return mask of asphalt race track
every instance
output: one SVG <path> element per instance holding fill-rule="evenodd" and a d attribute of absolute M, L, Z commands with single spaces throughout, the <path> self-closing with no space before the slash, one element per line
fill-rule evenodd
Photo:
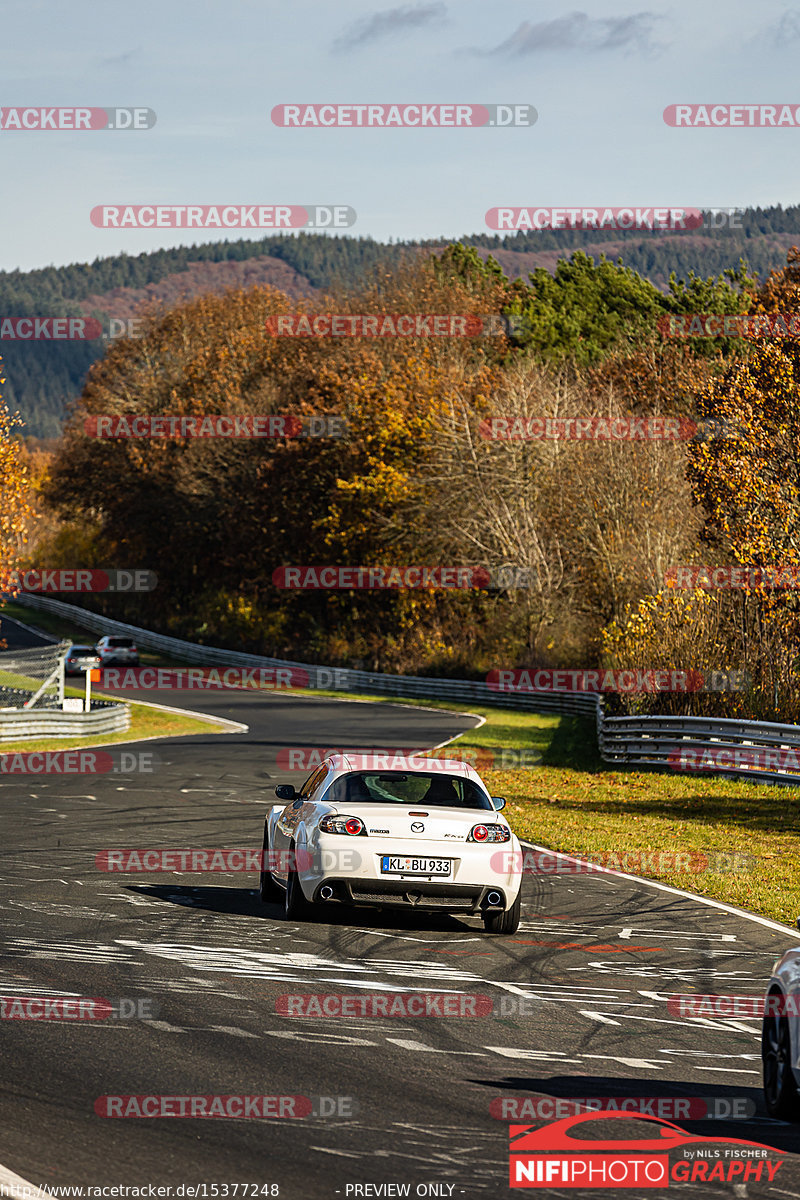
<path fill-rule="evenodd" d="M 411 708 L 216 690 L 204 693 L 143 693 L 140 698 L 212 713 L 247 724 L 249 733 L 211 734 L 141 744 L 162 759 L 153 773 L 0 778 L 2 995 L 126 998 L 148 1002 L 155 1017 L 85 1021 L 2 1021 L 0 1164 L 36 1185 L 276 1183 L 280 1196 L 299 1200 L 393 1193 L 353 1185 L 410 1184 L 412 1195 L 490 1196 L 508 1190 L 508 1122 L 491 1115 L 490 1104 L 504 1097 L 708 1097 L 755 1102 L 757 1115 L 748 1120 L 676 1121 L 694 1134 L 755 1140 L 789 1153 L 774 1184 L 685 1184 L 681 1195 L 800 1196 L 800 1127 L 767 1119 L 760 1097 L 760 1021 L 676 1017 L 666 1006 L 669 993 L 760 993 L 775 958 L 800 937 L 622 877 L 607 875 L 534 875 L 524 881 L 522 926 L 513 937 L 487 937 L 478 921 L 434 915 L 335 911 L 321 924 L 286 923 L 278 907 L 260 905 L 254 874 L 121 874 L 98 871 L 94 856 L 109 848 L 260 847 L 263 815 L 275 783 L 300 780 L 276 769 L 276 751 L 290 745 L 420 746 L 437 744 L 475 723 L 466 717 Z M 491 995 L 496 1015 L 483 1017 L 304 1018 L 279 1015 L 280 995 L 419 990 Z M 102 1095 L 303 1095 L 331 1114 L 288 1119 L 119 1119 L 97 1116 L 93 1104 Z M 548 1195 L 581 1196 L 583 1189 L 549 1188 Z"/>

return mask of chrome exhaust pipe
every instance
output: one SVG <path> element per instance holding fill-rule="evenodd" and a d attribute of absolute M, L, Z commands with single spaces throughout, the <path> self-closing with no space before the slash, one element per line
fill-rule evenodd
<path fill-rule="evenodd" d="M 320 890 L 320 896 L 322 900 L 327 901 L 333 898 L 334 894 L 333 888 L 329 885 L 324 885 Z"/>
<path fill-rule="evenodd" d="M 486 903 L 490 906 L 499 906 L 502 902 L 502 896 L 496 891 L 492 891 L 487 894 Z"/>

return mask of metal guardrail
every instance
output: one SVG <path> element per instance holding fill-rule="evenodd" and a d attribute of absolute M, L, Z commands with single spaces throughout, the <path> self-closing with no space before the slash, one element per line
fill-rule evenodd
<path fill-rule="evenodd" d="M 385 674 L 344 668 L 333 668 L 272 658 L 201 645 L 128 625 L 64 602 L 32 594 L 15 596 L 15 602 L 59 615 L 82 627 L 101 634 L 130 636 L 140 648 L 155 650 L 181 662 L 212 666 L 259 668 L 285 668 L 307 674 L 309 690 L 337 690 L 483 704 L 550 713 L 594 715 L 597 705 L 596 695 L 563 693 L 509 694 L 492 691 L 484 681 L 449 680 Z"/>
<path fill-rule="evenodd" d="M 56 709 L 39 709 L 0 711 L 0 743 L 37 737 L 59 737 L 104 735 L 126 731 L 130 725 L 130 710 L 128 705 L 104 701 L 93 701 L 91 713 L 64 712 Z"/>
<path fill-rule="evenodd" d="M 598 746 L 603 761 L 612 765 L 670 767 L 670 755 L 688 750 L 729 751 L 732 761 L 707 768 L 717 773 L 779 784 L 800 784 L 800 770 L 785 762 L 787 751 L 796 751 L 800 765 L 800 726 L 763 722 L 684 716 L 650 716 L 610 717 L 604 711 L 601 695 L 549 692 L 508 694 L 490 690 L 485 682 L 391 675 L 293 662 L 203 646 L 134 627 L 50 598 L 25 594 L 15 599 L 27 606 L 58 614 L 93 632 L 132 636 L 140 647 L 155 650 L 181 661 L 209 665 L 285 668 L 308 672 L 310 690 L 338 690 L 479 704 L 545 713 L 595 716 Z M 742 750 L 766 751 L 764 766 L 742 764 Z"/>
<path fill-rule="evenodd" d="M 604 714 L 598 734 L 598 744 L 604 761 L 621 765 L 668 766 L 688 773 L 700 768 L 689 765 L 679 767 L 671 760 L 680 757 L 700 759 L 707 751 L 714 763 L 701 768 L 761 782 L 800 784 L 800 726 L 734 719 L 669 716 L 608 717 Z"/>

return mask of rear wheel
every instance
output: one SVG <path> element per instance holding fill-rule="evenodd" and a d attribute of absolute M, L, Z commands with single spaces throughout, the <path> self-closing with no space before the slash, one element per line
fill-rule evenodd
<path fill-rule="evenodd" d="M 797 1118 L 800 1105 L 797 1085 L 792 1068 L 792 1056 L 789 1024 L 785 1015 L 768 1011 L 763 1018 L 762 1037 L 763 1089 L 766 1108 L 771 1117 L 787 1119 Z M 778 993 L 774 993 L 768 998 L 777 1009 L 782 998 Z"/>
<path fill-rule="evenodd" d="M 281 890 L 275 881 L 270 870 L 266 866 L 269 860 L 268 824 L 265 820 L 259 890 L 260 899 L 264 903 L 273 903 L 279 901 L 281 897 Z"/>
<path fill-rule="evenodd" d="M 296 849 L 293 842 L 290 847 L 290 865 L 287 875 L 287 883 L 284 901 L 284 912 L 287 920 L 313 920 L 316 914 L 316 906 L 307 900 L 302 890 L 296 868 Z"/>
<path fill-rule="evenodd" d="M 486 932 L 497 934 L 508 934 L 515 933 L 518 929 L 521 917 L 521 893 L 517 897 L 511 908 L 501 912 L 483 913 L 483 921 Z"/>

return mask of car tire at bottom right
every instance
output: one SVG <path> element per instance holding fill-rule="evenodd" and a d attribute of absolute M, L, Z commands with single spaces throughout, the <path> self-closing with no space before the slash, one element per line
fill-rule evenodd
<path fill-rule="evenodd" d="M 766 1110 L 771 1117 L 790 1121 L 800 1119 L 800 1067 L 798 1060 L 800 1041 L 800 946 L 788 951 L 775 965 L 767 990 L 764 1006 L 761 1042 L 763 1093 Z"/>

